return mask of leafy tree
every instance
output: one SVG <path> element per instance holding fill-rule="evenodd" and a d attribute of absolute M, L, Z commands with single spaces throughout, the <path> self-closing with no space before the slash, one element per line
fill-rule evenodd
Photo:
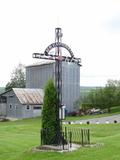
<path fill-rule="evenodd" d="M 109 112 L 110 112 L 110 108 L 114 106 L 115 99 L 114 92 L 114 88 L 113 88 L 110 86 L 106 86 L 104 89 L 104 105 L 106 109 L 107 107 L 108 111 Z"/>
<path fill-rule="evenodd" d="M 92 108 L 104 108 L 104 92 L 103 88 L 98 88 L 94 89 L 94 90 L 90 92 L 88 97 L 89 99 L 89 103 L 91 104 Z"/>
<path fill-rule="evenodd" d="M 73 106 L 75 110 L 79 110 L 80 108 L 80 106 L 81 98 L 78 98 L 73 104 Z"/>
<path fill-rule="evenodd" d="M 45 130 L 45 134 L 43 134 L 42 140 L 44 144 L 53 144 L 57 143 L 58 137 L 57 137 L 60 132 L 60 128 L 59 113 L 58 99 L 57 95 L 57 91 L 52 80 L 49 80 L 46 85 L 45 90 L 44 100 L 43 104 L 42 117 L 42 127 L 43 133 Z M 47 135 L 46 133 L 47 131 Z"/>
<path fill-rule="evenodd" d="M 87 110 L 91 108 L 94 108 L 107 109 L 109 113 L 111 111 L 111 107 L 117 106 L 120 105 L 120 80 L 108 80 L 106 85 L 105 87 L 101 87 L 93 89 L 88 92 L 83 96 L 79 96 L 81 97 L 75 102 L 77 103 L 74 103 L 76 108 L 77 108 L 78 110 L 80 105 L 83 110 Z"/>
<path fill-rule="evenodd" d="M 11 77 L 10 82 L 7 83 L 5 89 L 6 90 L 8 90 L 12 88 L 25 88 L 25 81 L 26 83 L 25 76 L 25 71 L 23 70 L 25 70 L 23 65 L 21 64 L 20 63 L 17 67 L 17 68 L 14 69 L 12 75 L 11 73 Z"/>
<path fill-rule="evenodd" d="M 114 80 L 108 80 L 106 87 L 104 88 L 105 96 L 106 103 L 106 107 L 108 110 L 109 113 L 111 108 L 112 107 L 118 105 L 120 105 L 119 97 L 120 91 L 120 81 Z"/>
<path fill-rule="evenodd" d="M 117 105 L 120 105 L 120 81 L 114 80 L 108 80 L 106 86 L 101 88 L 98 88 L 95 90 L 90 91 L 89 95 L 87 97 L 87 101 L 89 101 L 89 102 L 93 107 L 103 109 L 108 109 L 108 112 L 110 112 L 112 106 L 113 107 Z"/>

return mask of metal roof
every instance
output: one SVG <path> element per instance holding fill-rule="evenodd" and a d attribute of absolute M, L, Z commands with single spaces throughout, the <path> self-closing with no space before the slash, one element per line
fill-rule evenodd
<path fill-rule="evenodd" d="M 35 89 L 21 88 L 13 88 L 13 90 L 19 100 L 21 104 L 42 104 L 43 102 L 43 100 L 44 94 L 42 89 Z"/>
<path fill-rule="evenodd" d="M 36 63 L 26 66 L 27 67 L 32 67 L 36 66 L 47 65 L 55 63 L 55 61 L 53 60 L 47 60 L 45 61 L 45 60 L 38 63 Z"/>

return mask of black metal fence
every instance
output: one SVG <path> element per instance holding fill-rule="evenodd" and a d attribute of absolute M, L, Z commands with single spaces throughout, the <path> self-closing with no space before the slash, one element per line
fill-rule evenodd
<path fill-rule="evenodd" d="M 71 133 L 71 139 L 72 143 L 80 144 L 80 145 L 84 146 L 85 145 L 89 145 L 90 143 L 90 130 L 88 129 L 82 129 L 76 128 L 78 129 L 73 128 L 75 129 L 67 128 L 65 127 L 64 129 L 65 135 L 69 135 L 67 134 Z"/>
<path fill-rule="evenodd" d="M 73 129 L 65 127 L 64 127 L 62 132 L 56 133 L 56 135 L 55 135 L 46 141 L 45 141 L 43 137 L 47 137 L 47 136 L 51 131 L 52 130 L 45 129 L 40 130 L 40 135 L 41 143 L 42 147 L 44 145 L 48 145 L 55 146 L 60 149 L 67 149 L 71 148 L 73 143 L 78 144 L 83 146 L 85 145 L 89 145 L 90 143 L 90 130 L 88 129 L 82 129 L 76 128 L 78 129 Z"/>

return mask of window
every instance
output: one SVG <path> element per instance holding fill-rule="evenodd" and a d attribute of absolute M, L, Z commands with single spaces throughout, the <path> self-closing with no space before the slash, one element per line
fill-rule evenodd
<path fill-rule="evenodd" d="M 3 96 L 1 96 L 0 101 L 0 103 L 7 103 L 7 98 Z"/>
<path fill-rule="evenodd" d="M 10 103 L 9 108 L 12 109 L 12 104 L 11 105 Z"/>
<path fill-rule="evenodd" d="M 30 108 L 30 106 L 28 104 L 26 108 L 28 111 Z"/>
<path fill-rule="evenodd" d="M 39 106 L 34 106 L 34 110 L 38 110 L 42 108 Z"/>

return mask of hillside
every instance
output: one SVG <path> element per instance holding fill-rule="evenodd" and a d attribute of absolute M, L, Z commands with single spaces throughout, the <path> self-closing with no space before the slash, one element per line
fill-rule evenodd
<path fill-rule="evenodd" d="M 87 95 L 91 90 L 99 88 L 99 87 L 86 86 L 80 86 L 80 94 L 82 97 Z"/>
<path fill-rule="evenodd" d="M 87 92 L 88 92 L 93 89 L 99 88 L 101 87 L 95 86 L 80 86 L 81 93 L 82 91 Z"/>

